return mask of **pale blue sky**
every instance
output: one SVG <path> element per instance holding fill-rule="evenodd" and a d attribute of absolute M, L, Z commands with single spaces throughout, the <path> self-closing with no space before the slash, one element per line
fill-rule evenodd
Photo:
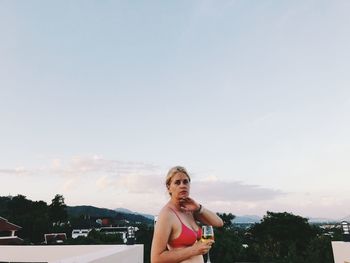
<path fill-rule="evenodd" d="M 350 1 L 344 1 L 142 1 L 0 1 L 0 121 L 0 176 L 7 182 L 0 185 L 1 195 L 22 193 L 29 198 L 50 201 L 57 192 L 63 194 L 68 205 L 89 204 L 107 208 L 125 207 L 136 211 L 156 214 L 166 200 L 163 180 L 169 167 L 180 164 L 188 168 L 193 177 L 192 190 L 194 197 L 215 211 L 263 215 L 267 211 L 287 211 L 304 216 L 341 218 L 348 215 L 350 200 L 346 183 L 350 168 L 350 76 L 349 72 L 350 60 Z"/>

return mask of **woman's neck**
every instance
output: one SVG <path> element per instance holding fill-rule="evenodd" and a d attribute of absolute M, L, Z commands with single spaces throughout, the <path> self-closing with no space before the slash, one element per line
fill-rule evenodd
<path fill-rule="evenodd" d="M 177 211 L 181 212 L 182 209 L 181 208 L 179 201 L 175 199 L 170 199 L 168 203 L 169 205 Z"/>

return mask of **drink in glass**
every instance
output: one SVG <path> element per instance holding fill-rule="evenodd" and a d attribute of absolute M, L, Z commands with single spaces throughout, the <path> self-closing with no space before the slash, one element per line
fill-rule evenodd
<path fill-rule="evenodd" d="M 202 235 L 201 240 L 202 242 L 206 242 L 210 240 L 213 240 L 214 242 L 214 234 L 213 227 L 209 225 L 206 225 L 202 226 Z M 210 263 L 211 263 L 209 253 L 209 251 L 208 250 L 207 261 L 205 262 Z"/>

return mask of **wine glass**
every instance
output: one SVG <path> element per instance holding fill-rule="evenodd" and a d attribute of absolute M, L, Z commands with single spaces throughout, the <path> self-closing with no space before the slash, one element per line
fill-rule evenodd
<path fill-rule="evenodd" d="M 209 240 L 214 240 L 214 231 L 212 226 L 210 225 L 205 225 L 203 226 L 202 227 L 202 236 L 201 238 L 202 242 L 205 242 Z M 211 263 L 209 253 L 209 251 L 208 250 L 207 257 L 207 263 Z"/>

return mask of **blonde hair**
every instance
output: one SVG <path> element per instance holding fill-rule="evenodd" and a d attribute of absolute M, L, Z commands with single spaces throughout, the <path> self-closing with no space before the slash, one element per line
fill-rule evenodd
<path fill-rule="evenodd" d="M 166 187 L 168 188 L 170 186 L 171 180 L 175 174 L 179 173 L 183 173 L 184 174 L 188 177 L 189 181 L 191 181 L 191 179 L 187 171 L 184 167 L 180 166 L 176 166 L 172 168 L 168 171 L 166 178 Z"/>

